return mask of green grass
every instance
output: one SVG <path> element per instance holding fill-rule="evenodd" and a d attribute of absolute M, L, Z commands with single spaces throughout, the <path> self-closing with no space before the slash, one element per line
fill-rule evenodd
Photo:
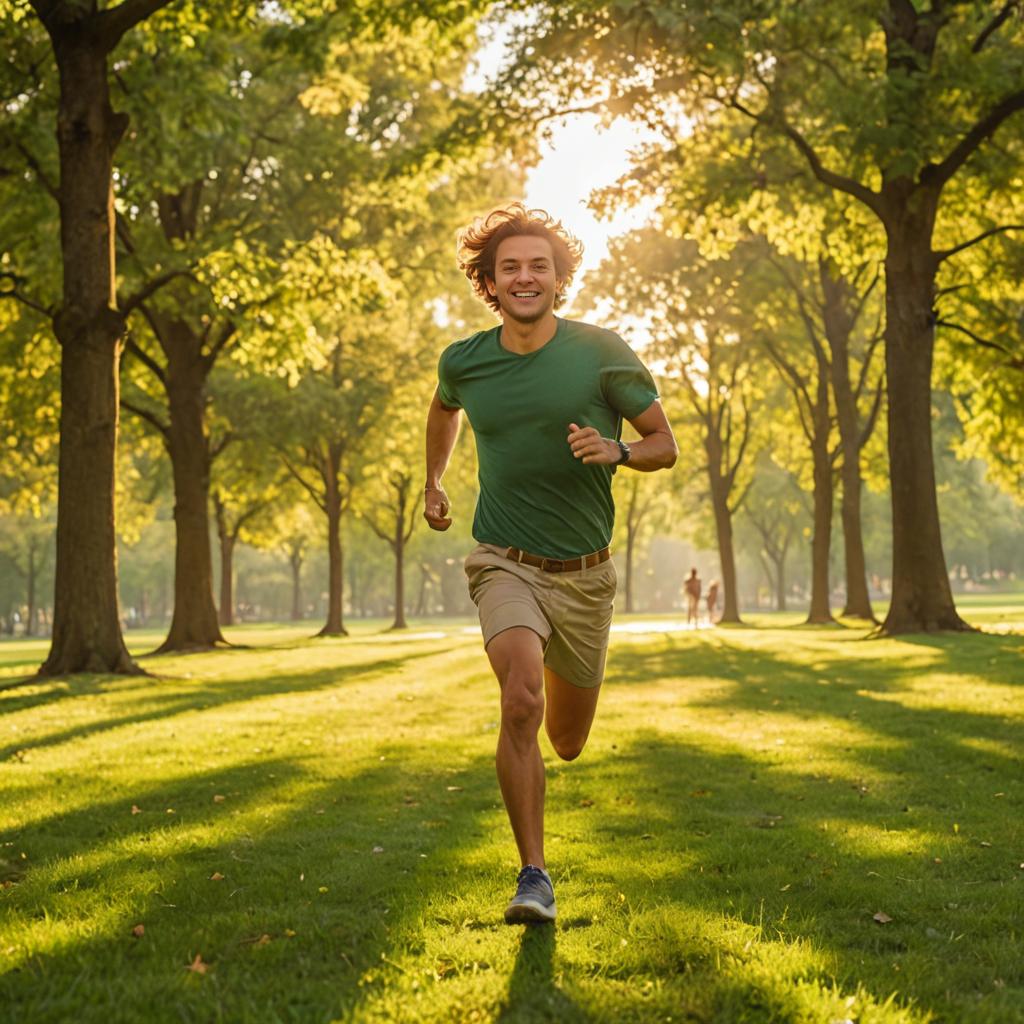
<path fill-rule="evenodd" d="M 243 647 L 204 655 L 144 659 L 155 678 L 85 677 L 41 683 L 23 680 L 46 651 L 42 641 L 0 643 L 0 1020 L 13 1022 L 540 1021 L 844 1022 L 1024 1022 L 1023 637 L 1014 633 L 866 641 L 856 629 L 778 629 L 801 618 L 763 616 L 756 628 L 616 634 L 592 743 L 577 763 L 548 762 L 548 856 L 561 910 L 556 928 L 508 928 L 500 920 L 517 865 L 493 774 L 497 690 L 470 624 L 419 623 L 401 640 L 362 623 L 348 640 L 309 640 L 304 629 L 244 627 L 230 634 Z M 968 609 L 969 618 L 1000 630 L 1024 621 L 1024 606 L 1009 597 Z M 131 638 L 140 651 L 154 646 L 156 634 Z M 207 972 L 188 970 L 198 954 Z"/>

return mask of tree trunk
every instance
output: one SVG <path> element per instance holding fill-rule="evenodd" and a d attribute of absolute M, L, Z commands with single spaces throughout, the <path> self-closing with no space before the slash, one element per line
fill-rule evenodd
<path fill-rule="evenodd" d="M 738 605 L 736 567 L 733 546 L 733 536 L 731 516 L 727 501 L 713 499 L 717 541 L 722 575 L 723 603 L 723 613 L 719 622 L 734 624 L 741 624 Z"/>
<path fill-rule="evenodd" d="M 404 553 L 411 531 L 407 535 L 405 523 L 411 476 L 399 472 L 391 478 L 396 497 L 394 531 L 390 544 L 395 555 L 395 599 L 394 620 L 391 629 L 407 629 L 404 594 Z"/>
<path fill-rule="evenodd" d="M 229 534 L 220 536 L 220 564 L 221 568 L 220 591 L 219 624 L 223 626 L 233 626 L 233 610 L 234 606 L 233 589 L 233 555 L 236 538 Z"/>
<path fill-rule="evenodd" d="M 395 605 L 394 620 L 391 629 L 407 629 L 404 601 L 404 557 L 403 520 L 399 518 L 396 534 L 395 555 Z"/>
<path fill-rule="evenodd" d="M 811 598 L 807 624 L 826 624 L 834 622 L 830 607 L 830 593 L 829 566 L 833 504 L 833 483 L 832 468 L 827 445 L 828 436 L 826 423 L 823 438 L 819 432 L 812 447 L 813 459 L 813 517 Z"/>
<path fill-rule="evenodd" d="M 971 628 L 959 617 L 954 603 L 942 546 L 933 459 L 931 385 L 934 338 L 934 311 L 936 262 L 930 247 L 932 213 L 926 210 L 920 215 L 931 218 L 923 227 L 915 217 L 905 216 L 901 222 L 887 224 L 885 345 L 888 394 L 888 438 L 891 486 L 893 540 L 892 599 L 882 630 L 888 634 L 943 630 L 963 630 Z"/>
<path fill-rule="evenodd" d="M 627 522 L 626 552 L 625 565 L 625 613 L 629 614 L 634 612 L 633 583 L 635 539 L 635 533 L 631 523 Z"/>
<path fill-rule="evenodd" d="M 785 563 L 785 552 L 783 552 L 776 562 L 776 572 L 775 576 L 776 590 L 776 611 L 786 611 Z"/>
<path fill-rule="evenodd" d="M 841 479 L 842 488 L 841 515 L 844 543 L 846 598 L 843 615 L 875 621 L 875 616 L 869 598 L 861 522 L 861 497 L 862 485 L 860 462 L 862 441 L 856 398 L 850 381 L 849 344 L 852 322 L 848 306 L 852 290 L 844 278 L 833 274 L 826 260 L 820 262 L 820 276 L 824 300 L 823 317 L 826 337 L 831 351 L 831 378 L 842 450 Z"/>
<path fill-rule="evenodd" d="M 118 368 L 125 319 L 116 309 L 114 263 L 114 217 L 112 187 L 112 157 L 127 125 L 127 117 L 115 114 L 110 106 L 105 51 L 101 42 L 84 25 L 73 21 L 50 29 L 59 73 L 60 89 L 57 130 L 60 165 L 60 209 L 63 276 L 62 306 L 54 319 L 55 334 L 61 347 L 61 406 L 54 615 L 51 648 L 40 675 L 58 675 L 78 672 L 133 673 L 140 671 L 127 652 L 122 635 L 118 599 L 114 499 L 119 397 Z M 91 20 L 94 15 L 83 10 L 82 19 Z"/>
<path fill-rule="evenodd" d="M 328 609 L 327 620 L 318 635 L 325 636 L 349 635 L 343 623 L 343 553 L 341 541 L 342 501 L 340 486 L 339 458 L 337 462 L 332 453 L 325 461 L 325 474 L 329 567 Z"/>
<path fill-rule="evenodd" d="M 28 560 L 26 578 L 27 602 L 25 632 L 26 637 L 35 636 L 36 612 L 36 578 L 37 574 L 36 557 L 36 538 L 32 537 L 29 541 Z"/>
<path fill-rule="evenodd" d="M 723 611 L 720 623 L 741 624 L 738 606 L 737 581 L 733 542 L 732 513 L 728 505 L 729 491 L 727 483 L 718 470 L 721 463 L 721 447 L 713 435 L 705 435 L 705 447 L 708 458 L 709 479 L 722 579 Z"/>
<path fill-rule="evenodd" d="M 205 370 L 199 357 L 198 342 L 187 325 L 179 321 L 165 323 L 168 337 L 164 341 L 168 355 L 167 386 L 169 413 L 168 447 L 172 465 L 175 500 L 174 514 L 176 535 L 174 595 L 174 611 L 169 634 L 158 652 L 205 649 L 224 642 L 213 597 L 213 577 L 208 510 L 210 478 L 209 444 L 205 432 Z"/>
<path fill-rule="evenodd" d="M 301 590 L 301 572 L 303 561 L 302 550 L 297 546 L 292 548 L 289 555 L 292 577 L 291 621 L 300 621 L 303 617 Z"/>
<path fill-rule="evenodd" d="M 218 494 L 214 494 L 213 499 L 220 557 L 220 600 L 218 608 L 218 618 L 221 626 L 229 626 L 233 624 L 233 551 L 235 539 L 229 529 L 226 507 Z"/>
<path fill-rule="evenodd" d="M 862 481 L 858 462 L 848 460 L 845 453 L 841 470 L 842 493 L 841 498 L 841 519 L 843 528 L 846 586 L 846 599 L 842 615 L 875 621 L 868 588 L 861 519 L 861 501 Z"/>
<path fill-rule="evenodd" d="M 643 515 L 639 500 L 640 484 L 640 476 L 634 473 L 630 480 L 629 491 L 629 499 L 626 511 L 626 554 L 625 577 L 625 613 L 631 613 L 636 610 L 635 603 L 634 576 L 636 546 Z"/>

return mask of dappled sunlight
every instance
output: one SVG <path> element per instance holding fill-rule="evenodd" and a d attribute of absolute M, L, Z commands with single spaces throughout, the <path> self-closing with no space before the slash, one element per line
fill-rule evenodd
<path fill-rule="evenodd" d="M 185 966 L 199 952 L 237 1005 L 277 1005 L 260 982 L 262 963 L 300 963 L 310 982 L 303 989 L 325 1019 L 391 1022 L 409 1009 L 431 1019 L 455 1019 L 470 1004 L 490 1019 L 521 1020 L 554 1005 L 563 1020 L 626 1019 L 632 1014 L 738 1020 L 754 1004 L 782 1019 L 814 1019 L 821 1007 L 859 1019 L 923 1024 L 940 1003 L 944 972 L 968 969 L 955 942 L 984 904 L 986 921 L 1011 929 L 1012 800 L 1015 726 L 999 713 L 1015 651 L 999 652 L 988 685 L 932 693 L 927 680 L 950 675 L 952 653 L 941 645 L 914 649 L 933 668 L 904 675 L 901 659 L 866 663 L 859 674 L 845 647 L 806 633 L 747 631 L 757 644 L 711 632 L 623 637 L 615 649 L 590 742 L 579 761 L 563 764 L 541 737 L 548 773 L 547 854 L 561 908 L 551 947 L 522 949 L 523 933 L 500 920 L 518 865 L 493 773 L 498 695 L 478 641 L 424 640 L 393 648 L 310 645 L 315 663 L 284 661 L 284 650 L 226 651 L 179 661 L 193 676 L 91 685 L 57 700 L 41 695 L 11 716 L 36 743 L 0 765 L 17 798 L 5 809 L 3 868 L 14 884 L 6 895 L 19 931 L 0 937 L 26 978 L 74 972 L 76 963 L 118 965 L 146 955 L 146 971 L 169 970 L 177 986 L 199 984 Z M 975 951 L 1006 977 L 1008 958 L 988 923 Z M 131 938 L 135 923 L 145 923 L 146 939 Z"/>

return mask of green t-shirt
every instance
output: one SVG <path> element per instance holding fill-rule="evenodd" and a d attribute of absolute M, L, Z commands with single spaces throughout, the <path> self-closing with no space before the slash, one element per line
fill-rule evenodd
<path fill-rule="evenodd" d="M 558 317 L 556 333 L 544 347 L 522 356 L 501 347 L 500 325 L 449 345 L 442 354 L 438 368 L 440 401 L 448 408 L 464 408 L 476 436 L 480 489 L 472 533 L 478 542 L 518 548 L 541 556 L 565 559 L 600 550 L 610 542 L 614 519 L 611 465 L 586 465 L 574 458 L 567 440 L 569 423 L 595 427 L 603 437 L 620 438 L 623 417 L 630 420 L 645 411 L 658 397 L 653 378 L 630 347 L 614 332 Z"/>

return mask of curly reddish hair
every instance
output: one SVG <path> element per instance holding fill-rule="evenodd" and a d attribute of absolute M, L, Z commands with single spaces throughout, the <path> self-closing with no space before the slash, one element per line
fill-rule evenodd
<path fill-rule="evenodd" d="M 501 242 L 510 237 L 529 235 L 547 239 L 552 247 L 556 278 L 561 286 L 554 303 L 556 308 L 564 302 L 564 294 L 581 262 L 583 251 L 582 243 L 558 221 L 554 220 L 545 210 L 527 208 L 522 202 L 516 201 L 494 209 L 458 233 L 457 250 L 459 268 L 465 273 L 477 295 L 495 312 L 499 311 L 499 301 L 487 291 L 486 280 L 494 281 L 496 253 Z"/>

